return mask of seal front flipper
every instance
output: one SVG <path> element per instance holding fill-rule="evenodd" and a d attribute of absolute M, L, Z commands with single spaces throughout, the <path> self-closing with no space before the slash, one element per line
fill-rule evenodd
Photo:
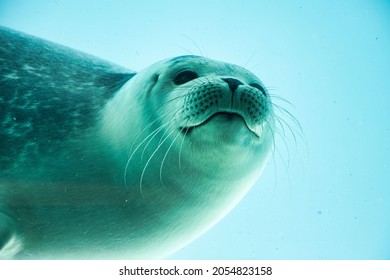
<path fill-rule="evenodd" d="M 21 249 L 21 242 L 17 235 L 15 224 L 12 219 L 12 218 L 5 214 L 0 211 L 0 259 L 12 259 Z"/>

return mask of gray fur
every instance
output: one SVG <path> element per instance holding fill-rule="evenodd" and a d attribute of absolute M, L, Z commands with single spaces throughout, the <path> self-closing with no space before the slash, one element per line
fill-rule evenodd
<path fill-rule="evenodd" d="M 59 142 L 83 131 L 95 124 L 97 113 L 123 84 L 131 78 L 135 73 L 92 56 L 37 38 L 2 27 L 0 27 L 0 151 L 0 174 L 10 168 L 20 155 L 28 158 L 32 161 L 44 153 L 55 152 Z"/>

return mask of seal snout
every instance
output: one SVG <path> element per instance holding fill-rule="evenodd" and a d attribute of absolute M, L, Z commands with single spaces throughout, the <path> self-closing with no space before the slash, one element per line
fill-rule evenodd
<path fill-rule="evenodd" d="M 221 79 L 223 80 L 227 83 L 229 87 L 233 94 L 235 92 L 239 85 L 243 85 L 243 84 L 240 80 L 233 78 L 225 78 Z"/>
<path fill-rule="evenodd" d="M 205 80 L 202 82 L 198 81 L 196 85 L 192 88 L 185 97 L 181 113 L 182 121 L 181 130 L 184 128 L 193 128 L 203 125 L 207 125 L 214 116 L 222 113 L 225 115 L 239 116 L 244 122 L 247 128 L 258 137 L 260 136 L 263 124 L 270 112 L 270 103 L 267 95 L 263 87 L 256 82 L 252 82 L 248 83 L 234 77 L 216 77 L 214 78 Z"/>

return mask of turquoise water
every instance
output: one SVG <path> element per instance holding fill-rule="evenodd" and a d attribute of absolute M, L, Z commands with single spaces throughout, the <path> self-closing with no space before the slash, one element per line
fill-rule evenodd
<path fill-rule="evenodd" d="M 282 96 L 295 106 L 274 99 L 276 103 L 283 106 L 299 120 L 304 133 L 301 137 L 297 126 L 284 114 L 284 119 L 292 126 L 293 134 L 286 128 L 286 135 L 279 137 L 274 157 L 257 184 L 244 200 L 221 222 L 197 240 L 170 257 L 174 259 L 390 259 L 390 9 L 390 1 L 192 1 L 187 4 L 181 1 L 0 1 L 0 24 L 54 41 L 98 56 L 138 71 L 156 61 L 168 57 L 191 53 L 241 65 L 258 75 L 273 95 Z"/>

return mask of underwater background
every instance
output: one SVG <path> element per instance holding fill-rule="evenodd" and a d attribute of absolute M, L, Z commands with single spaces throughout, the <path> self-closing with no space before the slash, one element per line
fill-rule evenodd
<path fill-rule="evenodd" d="M 212 229 L 190 244 L 167 258 L 172 259 L 390 259 L 390 1 L 383 0 L 329 1 L 268 1 L 264 0 L 218 1 L 203 0 L 191 1 L 157 1 L 153 0 L 123 1 L 98 0 L 92 1 L 0 0 L 0 25 L 41 37 L 97 56 L 138 71 L 161 59 L 186 54 L 196 54 L 244 66 L 258 76 L 268 88 L 271 94 L 285 99 L 293 105 L 274 97 L 274 102 L 287 110 L 275 111 L 286 122 L 278 135 L 275 153 L 259 181 L 237 207 Z M 295 123 L 289 113 L 300 122 Z"/>

